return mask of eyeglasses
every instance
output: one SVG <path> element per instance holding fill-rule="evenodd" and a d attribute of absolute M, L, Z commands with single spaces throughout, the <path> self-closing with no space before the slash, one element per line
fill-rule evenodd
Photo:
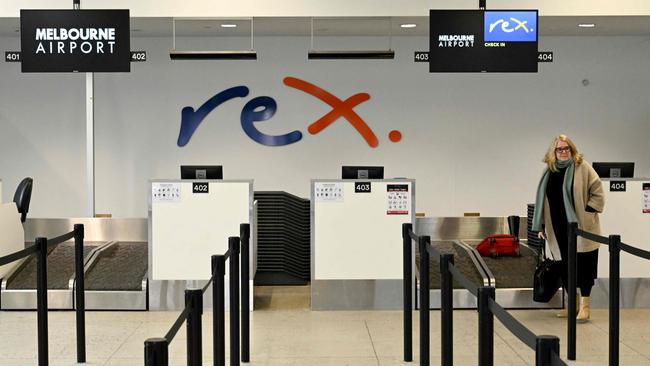
<path fill-rule="evenodd" d="M 570 146 L 564 146 L 566 147 L 561 147 L 555 148 L 555 152 L 558 153 L 564 153 L 571 152 L 571 150 Z"/>

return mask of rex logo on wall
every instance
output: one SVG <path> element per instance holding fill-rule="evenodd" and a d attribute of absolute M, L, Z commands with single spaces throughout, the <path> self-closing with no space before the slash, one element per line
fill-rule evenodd
<path fill-rule="evenodd" d="M 373 130 L 367 124 L 353 109 L 358 105 L 370 99 L 370 95 L 366 93 L 357 93 L 344 100 L 340 99 L 327 91 L 309 82 L 293 77 L 285 77 L 283 81 L 285 85 L 302 91 L 322 101 L 330 106 L 332 110 L 308 126 L 307 131 L 314 136 L 332 124 L 341 117 L 345 118 L 356 130 L 370 147 L 374 148 L 379 145 L 379 141 Z M 260 96 L 252 99 L 246 103 L 241 112 L 240 121 L 243 130 L 249 138 L 258 143 L 267 146 L 283 146 L 295 143 L 302 139 L 302 132 L 297 130 L 280 135 L 272 135 L 264 134 L 255 127 L 255 122 L 266 121 L 273 117 L 277 109 L 277 102 L 269 96 Z M 177 145 L 182 147 L 188 144 L 195 131 L 212 110 L 230 99 L 248 97 L 249 89 L 245 86 L 237 86 L 222 91 L 216 94 L 197 109 L 187 106 L 182 109 L 180 130 Z M 400 131 L 392 130 L 389 134 L 390 141 L 399 142 L 402 136 Z"/>

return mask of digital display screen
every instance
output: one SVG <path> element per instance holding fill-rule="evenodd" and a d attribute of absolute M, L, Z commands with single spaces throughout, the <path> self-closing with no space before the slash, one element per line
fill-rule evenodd
<path fill-rule="evenodd" d="M 430 72 L 538 72 L 537 55 L 538 35 L 537 31 L 538 17 L 538 10 L 503 10 L 495 11 L 473 10 L 430 10 L 430 47 L 429 56 Z"/>
<path fill-rule="evenodd" d="M 130 30 L 128 10 L 21 10 L 21 56 L 22 72 L 130 72 Z"/>

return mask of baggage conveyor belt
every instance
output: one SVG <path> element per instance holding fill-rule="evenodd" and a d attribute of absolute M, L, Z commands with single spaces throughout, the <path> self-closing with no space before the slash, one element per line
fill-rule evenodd
<path fill-rule="evenodd" d="M 48 250 L 47 271 L 48 299 L 48 308 L 53 309 L 73 309 L 72 289 L 75 273 L 75 248 L 73 242 L 66 242 Z M 2 280 L 0 296 L 2 309 L 36 309 L 36 257 L 32 255 L 27 258 Z M 104 242 L 84 242 L 84 261 L 87 261 L 90 256 Z M 27 242 L 26 247 L 33 246 L 34 242 Z"/>
<path fill-rule="evenodd" d="M 84 246 L 85 302 L 87 310 L 147 310 L 147 274 L 148 250 L 146 242 L 123 242 L 113 241 L 93 242 L 85 241 Z M 48 253 L 47 271 L 48 275 L 48 305 L 50 309 L 74 309 L 75 272 L 74 267 L 74 242 L 65 242 L 51 249 Z M 0 305 L 3 310 L 36 309 L 36 258 L 31 256 L 27 258 L 2 280 L 2 286 L 0 294 Z"/>
<path fill-rule="evenodd" d="M 431 245 L 441 253 L 454 254 L 454 264 L 458 270 L 466 276 L 468 280 L 478 286 L 496 286 L 496 302 L 507 308 L 557 308 L 562 307 L 562 297 L 560 292 L 548 303 L 537 303 L 532 301 L 532 293 L 533 277 L 536 266 L 536 252 L 524 243 L 521 244 L 521 256 L 496 257 L 481 257 L 475 248 L 481 240 L 440 240 L 431 242 Z M 430 308 L 440 308 L 440 266 L 437 258 L 431 258 L 429 264 L 430 296 Z M 476 308 L 476 298 L 454 281 L 453 303 L 455 308 Z M 415 268 L 417 283 L 419 284 L 420 255 L 416 250 Z"/>

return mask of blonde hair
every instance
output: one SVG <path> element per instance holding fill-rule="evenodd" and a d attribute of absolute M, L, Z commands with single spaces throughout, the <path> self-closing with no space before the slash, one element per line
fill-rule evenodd
<path fill-rule="evenodd" d="M 583 161 L 583 156 L 579 152 L 576 146 L 572 140 L 568 136 L 561 134 L 555 137 L 554 137 L 544 157 L 543 162 L 547 164 L 549 169 L 554 172 L 557 172 L 556 163 L 557 160 L 555 150 L 558 142 L 562 141 L 567 143 L 571 150 L 571 154 L 575 161 L 575 165 L 580 165 Z"/>

